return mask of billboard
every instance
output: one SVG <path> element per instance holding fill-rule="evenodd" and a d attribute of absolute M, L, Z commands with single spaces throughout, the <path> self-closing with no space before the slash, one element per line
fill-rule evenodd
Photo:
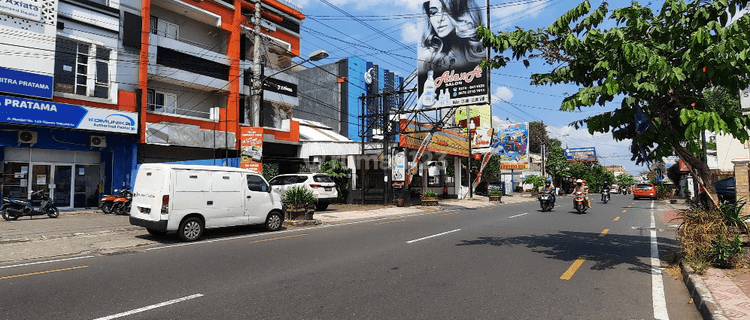
<path fill-rule="evenodd" d="M 492 124 L 491 107 L 490 105 L 480 105 L 478 106 L 473 106 L 457 108 L 454 116 L 456 125 L 461 127 L 466 128 L 468 123 L 473 123 L 475 128 L 472 132 L 472 145 L 471 143 L 472 152 L 485 153 L 490 152 L 491 143 L 493 132 Z M 463 129 L 463 133 L 467 133 L 467 129 Z M 467 117 L 467 113 L 470 115 Z"/>
<path fill-rule="evenodd" d="M 596 161 L 596 154 L 595 147 L 587 147 L 583 148 L 570 148 L 565 150 L 565 156 L 567 161 Z"/>
<path fill-rule="evenodd" d="M 262 174 L 263 169 L 262 165 L 263 145 L 263 127 L 241 127 L 240 145 L 241 149 L 240 167 L 248 169 L 257 173 Z"/>
<path fill-rule="evenodd" d="M 445 0 L 434 0 L 421 2 L 421 12 L 418 24 L 422 35 L 418 45 L 418 89 L 419 103 L 424 108 L 489 103 L 488 97 L 487 70 L 479 67 L 479 62 L 487 56 L 487 50 L 476 37 L 476 26 L 485 25 L 484 10 L 481 10 L 474 0 L 460 0 L 449 2 Z"/>
<path fill-rule="evenodd" d="M 466 157 L 469 153 L 467 136 L 447 130 L 439 129 L 432 134 L 431 139 L 425 150 L 427 151 Z M 431 130 L 432 126 L 413 121 L 406 119 L 400 119 L 400 129 L 401 135 L 399 143 L 399 147 L 404 147 L 412 149 L 419 149 L 423 141 L 429 134 L 428 132 L 410 133 L 416 131 L 422 131 Z"/>
<path fill-rule="evenodd" d="M 492 147 L 497 149 L 497 152 L 500 157 L 501 169 L 528 169 L 529 165 L 528 144 L 529 144 L 528 123 L 518 123 L 503 126 L 497 129 L 497 134 L 496 139 L 493 143 Z"/>

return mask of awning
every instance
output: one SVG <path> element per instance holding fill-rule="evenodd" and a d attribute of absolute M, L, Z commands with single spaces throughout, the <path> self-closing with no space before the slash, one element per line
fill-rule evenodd
<path fill-rule="evenodd" d="M 300 141 L 302 144 L 300 151 L 300 157 L 304 159 L 313 156 L 327 156 L 334 155 L 338 156 L 351 155 L 356 155 L 361 153 L 361 142 L 351 140 L 337 133 L 330 127 L 322 123 L 314 121 L 301 119 L 294 119 L 300 122 Z"/>
<path fill-rule="evenodd" d="M 332 128 L 325 125 L 319 122 L 301 119 L 294 119 L 300 122 L 300 141 L 324 141 L 329 142 L 333 141 L 342 142 L 351 142 L 353 141 L 333 131 Z"/>

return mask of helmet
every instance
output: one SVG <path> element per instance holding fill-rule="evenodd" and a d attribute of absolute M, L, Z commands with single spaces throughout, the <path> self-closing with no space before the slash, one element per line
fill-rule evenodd
<path fill-rule="evenodd" d="M 550 186 L 551 182 L 551 180 L 547 179 L 545 182 L 545 186 Z"/>
<path fill-rule="evenodd" d="M 606 179 L 604 182 L 605 185 L 609 183 L 608 182 Z"/>
<path fill-rule="evenodd" d="M 586 184 L 587 183 L 586 180 L 582 180 L 582 183 Z"/>
<path fill-rule="evenodd" d="M 580 184 L 584 182 L 582 181 L 584 180 L 578 179 L 576 180 L 576 184 Z"/>

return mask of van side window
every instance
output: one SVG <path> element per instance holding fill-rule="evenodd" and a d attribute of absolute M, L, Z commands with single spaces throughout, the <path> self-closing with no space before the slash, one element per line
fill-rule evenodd
<path fill-rule="evenodd" d="M 247 175 L 247 178 L 248 188 L 250 191 L 267 192 L 268 190 L 268 186 L 264 180 L 261 177 L 253 175 Z"/>

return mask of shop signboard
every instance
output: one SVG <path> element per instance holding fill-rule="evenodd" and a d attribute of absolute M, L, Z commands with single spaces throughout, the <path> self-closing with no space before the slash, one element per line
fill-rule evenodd
<path fill-rule="evenodd" d="M 464 128 L 463 133 L 467 134 L 467 125 L 470 126 L 472 122 L 475 128 L 472 132 L 472 145 L 471 143 L 472 152 L 479 153 L 486 153 L 490 152 L 491 142 L 493 133 L 491 109 L 490 105 L 480 105 L 478 106 L 474 106 L 457 108 L 454 116 L 456 125 Z M 467 112 L 470 115 L 467 117 Z"/>
<path fill-rule="evenodd" d="M 476 28 L 485 24 L 486 18 L 483 10 L 477 5 L 476 0 L 466 0 L 455 6 L 445 6 L 439 1 L 421 1 L 418 25 L 422 36 L 418 41 L 418 92 L 423 108 L 439 106 L 455 106 L 488 103 L 487 70 L 478 65 L 487 55 L 487 50 L 477 38 Z"/>
<path fill-rule="evenodd" d="M 137 113 L 112 109 L 108 109 L 29 99 L 0 95 L 0 122 L 28 125 L 32 125 L 109 132 L 137 134 Z"/>
<path fill-rule="evenodd" d="M 516 123 L 497 128 L 497 134 L 496 139 L 493 143 L 492 147 L 496 149 L 500 157 L 501 169 L 529 169 L 528 140 L 528 123 Z"/>
<path fill-rule="evenodd" d="M 596 155 L 595 147 L 585 147 L 583 148 L 570 148 L 565 150 L 565 156 L 567 161 L 596 161 L 597 158 Z"/>
<path fill-rule="evenodd" d="M 432 135 L 429 144 L 426 145 L 425 151 L 452 155 L 464 157 L 468 156 L 468 140 L 466 135 L 441 129 L 436 129 Z M 399 142 L 399 146 L 414 149 L 419 149 L 423 141 L 429 134 L 429 132 L 433 127 L 429 125 L 406 119 L 400 119 L 401 136 Z"/>
<path fill-rule="evenodd" d="M 240 167 L 243 168 L 249 169 L 254 172 L 261 174 L 263 173 L 262 163 L 263 147 L 263 127 L 241 127 L 241 156 Z"/>
<path fill-rule="evenodd" d="M 42 75 L 0 67 L 0 92 L 3 92 L 35 97 L 51 99 L 53 95 L 53 76 Z"/>

